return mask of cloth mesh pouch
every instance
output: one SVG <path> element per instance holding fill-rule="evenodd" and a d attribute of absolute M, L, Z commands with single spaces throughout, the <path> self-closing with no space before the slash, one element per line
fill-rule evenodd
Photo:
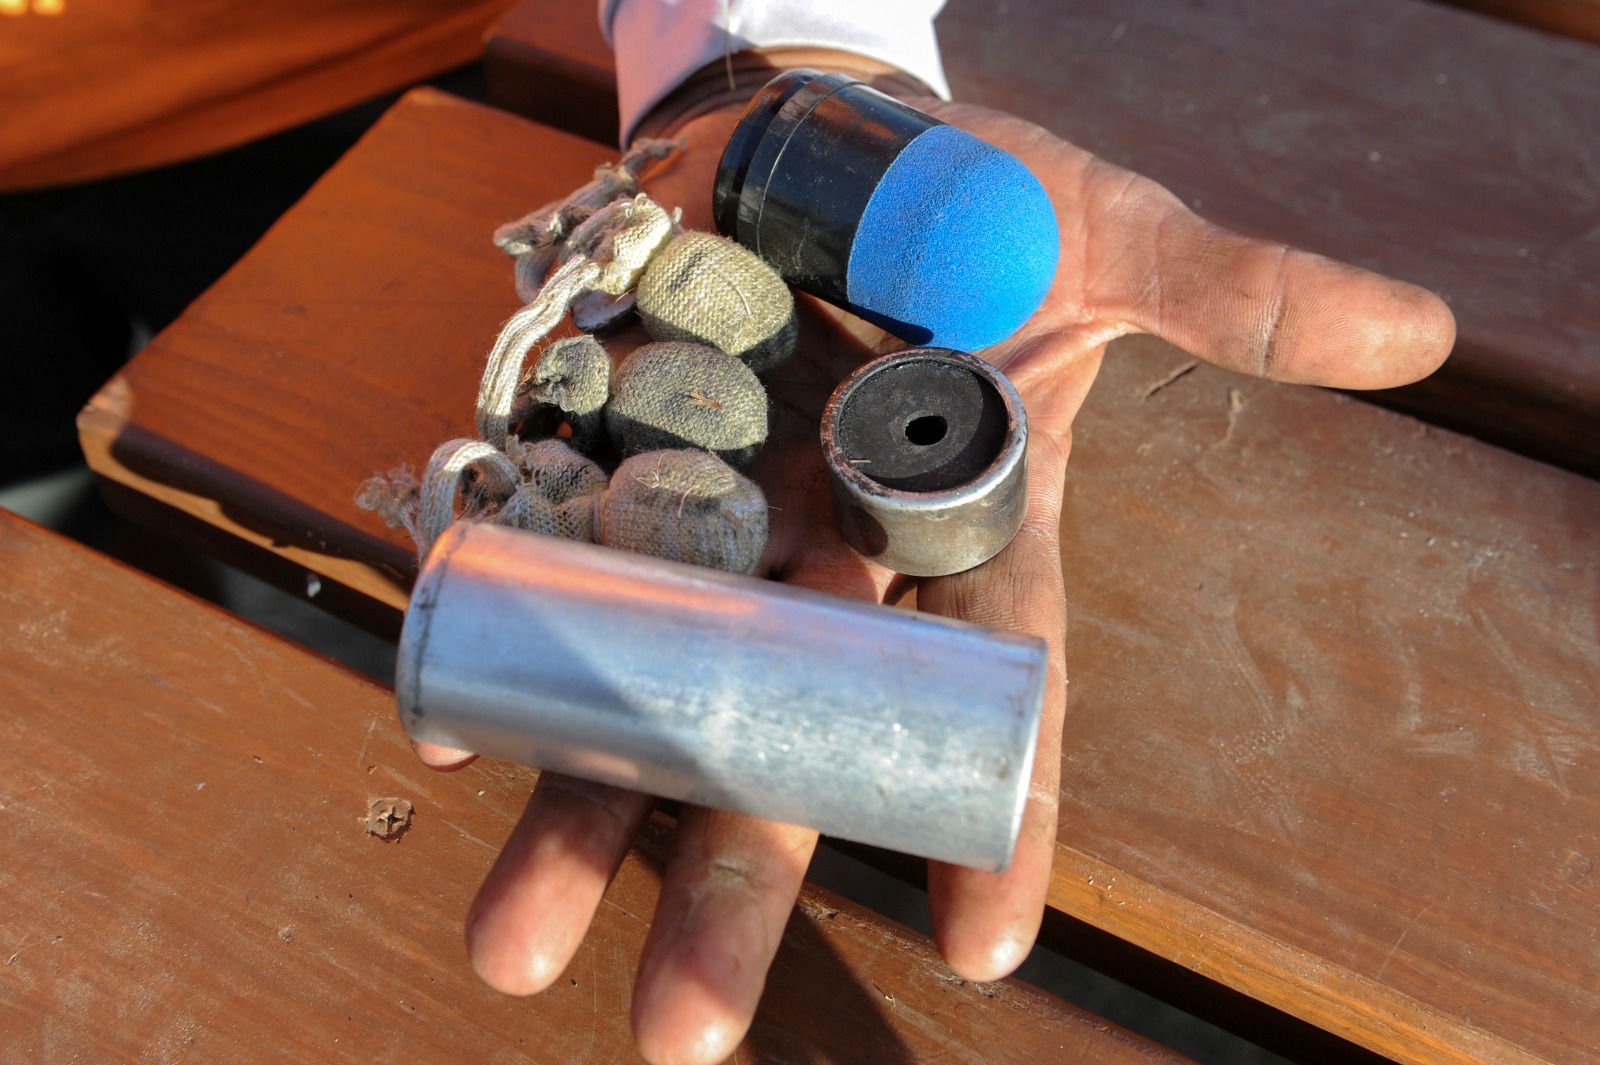
<path fill-rule="evenodd" d="M 660 450 L 632 456 L 619 466 L 599 500 L 598 541 L 606 546 L 747 575 L 755 573 L 768 536 L 768 511 L 763 493 L 756 484 L 711 454 L 694 450 Z"/>
<path fill-rule="evenodd" d="M 596 504 L 608 483 L 606 475 L 598 465 L 560 440 L 548 439 L 530 443 L 519 441 L 513 443 L 507 452 L 521 474 L 520 484 L 492 518 L 498 523 L 579 541 L 594 542 Z"/>
<path fill-rule="evenodd" d="M 631 354 L 617 370 L 610 401 L 605 408 L 606 429 L 615 448 L 624 456 L 655 450 L 694 447 L 712 452 L 727 462 L 741 468 L 748 464 L 766 438 L 768 416 L 766 392 L 755 374 L 737 358 L 701 344 L 685 342 L 648 343 Z"/>
<path fill-rule="evenodd" d="M 647 331 L 656 341 L 686 340 L 706 344 L 741 360 L 758 374 L 784 362 L 794 352 L 798 330 L 791 290 L 771 267 L 758 256 L 735 242 L 708 233 L 686 232 L 674 238 L 648 265 L 637 288 L 637 311 Z"/>
<path fill-rule="evenodd" d="M 603 409 L 610 395 L 612 365 L 609 355 L 594 337 L 586 334 L 555 341 L 543 351 L 532 371 L 519 387 L 513 408 L 513 417 L 522 421 L 524 436 L 550 436 L 564 420 L 571 428 L 573 447 L 590 454 L 603 441 L 604 421 Z"/>

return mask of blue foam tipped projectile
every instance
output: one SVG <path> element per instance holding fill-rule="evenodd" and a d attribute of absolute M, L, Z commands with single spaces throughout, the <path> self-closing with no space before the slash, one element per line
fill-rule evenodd
<path fill-rule="evenodd" d="M 722 158 L 713 198 L 718 228 L 770 261 L 790 283 L 852 311 L 911 343 L 976 351 L 1013 334 L 1041 304 L 1056 273 L 1060 240 L 1052 204 L 1038 180 L 1012 155 L 846 77 L 801 70 L 784 73 L 759 92 L 745 111 Z"/>

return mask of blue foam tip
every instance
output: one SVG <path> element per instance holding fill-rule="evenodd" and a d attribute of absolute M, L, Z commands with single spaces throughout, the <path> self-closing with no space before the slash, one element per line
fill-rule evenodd
<path fill-rule="evenodd" d="M 891 163 L 867 204 L 850 249 L 847 278 L 848 299 L 858 313 L 911 343 L 972 351 L 993 345 L 1014 333 L 1039 307 L 1054 278 L 1059 256 L 1059 233 L 1050 199 L 1039 182 L 1016 158 L 953 126 L 936 125 L 914 138 Z"/>

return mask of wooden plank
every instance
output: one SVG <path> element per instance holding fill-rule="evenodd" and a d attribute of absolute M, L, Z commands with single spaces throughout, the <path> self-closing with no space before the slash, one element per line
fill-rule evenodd
<path fill-rule="evenodd" d="M 1063 763 L 1063 820 L 1051 902 L 1057 909 L 1400 1061 L 1588 1060 L 1600 1025 L 1600 934 L 1595 925 L 1600 806 L 1600 485 L 1343 396 L 1261 383 L 1201 367 L 1152 392 L 1185 357 L 1153 339 L 1120 340 L 1077 428 L 1065 522 L 1073 702 Z M 330 579 L 381 573 L 378 594 L 400 603 L 410 547 L 349 499 L 368 471 L 424 458 L 438 441 L 467 431 L 481 357 L 512 304 L 505 263 L 484 240 L 496 223 L 581 181 L 602 149 L 488 110 L 426 92 L 409 97 L 229 275 L 99 396 L 80 424 L 95 469 L 197 515 L 224 521 Z"/>
<path fill-rule="evenodd" d="M 1259 384 L 1201 367 L 1146 400 L 1139 397 L 1187 359 L 1168 346 L 1142 339 L 1120 344 L 1076 428 L 1064 551 L 1069 580 L 1071 705 L 1063 764 L 1063 820 L 1051 901 L 1062 909 L 1402 1061 L 1590 1061 L 1600 1048 L 1600 885 L 1592 877 L 1600 819 L 1600 487 L 1342 396 Z"/>
<path fill-rule="evenodd" d="M 1165 184 L 1207 217 L 1243 232 L 1272 237 L 1424 285 L 1443 294 L 1459 319 L 1459 343 L 1449 363 L 1428 381 L 1374 397 L 1386 404 L 1591 476 L 1600 471 L 1600 220 L 1600 52 L 1583 43 L 1561 40 L 1417 0 L 1226 0 L 1178 6 L 1164 0 L 1024 0 L 998 9 L 978 0 L 950 0 L 936 24 L 955 97 L 1009 111 Z M 564 128 L 608 131 L 615 104 L 609 53 L 589 13 L 545 0 L 525 0 L 490 33 L 490 54 L 527 65 L 518 86 L 496 101 Z M 584 84 L 588 103 L 540 96 L 568 75 Z"/>
<path fill-rule="evenodd" d="M 608 151 L 595 143 L 514 121 L 435 92 L 417 92 L 391 114 L 229 273 L 90 402 L 79 422 L 86 455 L 93 469 L 383 603 L 396 615 L 404 608 L 415 559 L 409 540 L 354 507 L 353 495 L 364 478 L 402 462 L 424 463 L 433 443 L 473 433 L 473 404 L 484 346 L 516 303 L 505 258 L 487 247 L 483 218 L 509 219 L 585 183 Z M 516 130 L 505 152 L 483 153 L 484 137 Z M 346 434 L 353 417 L 379 431 Z"/>
<path fill-rule="evenodd" d="M 0 511 L 0 674 L 6 712 L 0 726 L 0 838 L 10 859 L 0 867 L 0 1044 L 14 1061 L 523 1061 L 634 1060 L 628 1019 L 633 967 L 649 926 L 670 829 L 657 822 L 623 865 L 575 962 L 549 992 L 527 1000 L 498 995 L 479 982 L 465 961 L 459 925 L 472 893 L 521 809 L 533 772 L 497 763 L 439 776 L 416 763 L 394 719 L 391 693 L 244 623 Z M 740 1061 L 1057 1061 L 1065 1051 L 1109 1065 L 1181 1060 L 1018 981 L 973 986 L 949 976 L 929 941 L 831 895 L 808 889 L 786 932 L 756 1023 L 737 1056 Z M 374 838 L 363 825 L 371 798 L 403 798 L 415 805 L 410 829 L 394 842 Z"/>

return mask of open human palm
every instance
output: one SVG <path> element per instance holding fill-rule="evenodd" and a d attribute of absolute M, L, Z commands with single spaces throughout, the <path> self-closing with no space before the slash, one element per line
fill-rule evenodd
<path fill-rule="evenodd" d="M 1027 956 L 1042 919 L 1055 844 L 1061 736 L 1066 704 L 1063 634 L 1066 618 L 1058 529 L 1072 425 L 1112 339 L 1132 332 L 1150 332 L 1220 367 L 1277 380 L 1359 389 L 1395 386 L 1427 375 L 1445 358 L 1453 341 L 1454 321 L 1440 300 L 1420 288 L 1276 244 L 1243 238 L 1205 223 L 1157 184 L 1104 162 L 1020 119 L 979 108 L 919 99 L 914 104 L 1015 154 L 1039 177 L 1055 204 L 1062 242 L 1059 272 L 1045 303 L 1013 337 L 980 353 L 1005 371 L 1023 396 L 1029 417 L 1029 504 L 1022 530 L 998 556 L 968 572 L 917 582 L 920 610 L 1043 636 L 1050 645 L 1050 672 L 1034 771 L 1015 858 L 997 874 L 933 862 L 928 874 L 935 939 L 953 971 L 967 979 L 991 980 L 1008 974 Z M 811 830 L 708 809 L 683 808 L 634 988 L 633 1025 L 640 1051 L 654 1063 L 719 1061 L 731 1053 L 749 1024 L 818 837 Z M 480 891 L 466 922 L 474 968 L 493 987 L 514 994 L 533 994 L 552 984 L 575 954 L 608 883 L 654 805 L 652 797 L 546 773 Z M 774 405 L 769 441 L 751 471 L 774 510 L 763 575 L 822 591 L 878 601 L 896 596 L 906 579 L 855 554 L 836 533 L 818 435 L 822 406 L 838 381 L 873 355 L 906 346 L 854 317 L 803 296 L 797 356 L 765 377 Z M 711 177 L 738 111 L 723 109 L 694 119 L 679 131 L 689 150 L 650 182 L 648 192 L 665 207 L 682 206 L 687 227 L 709 230 Z M 457 768 L 471 758 L 466 753 L 419 745 L 418 754 L 436 768 Z"/>

